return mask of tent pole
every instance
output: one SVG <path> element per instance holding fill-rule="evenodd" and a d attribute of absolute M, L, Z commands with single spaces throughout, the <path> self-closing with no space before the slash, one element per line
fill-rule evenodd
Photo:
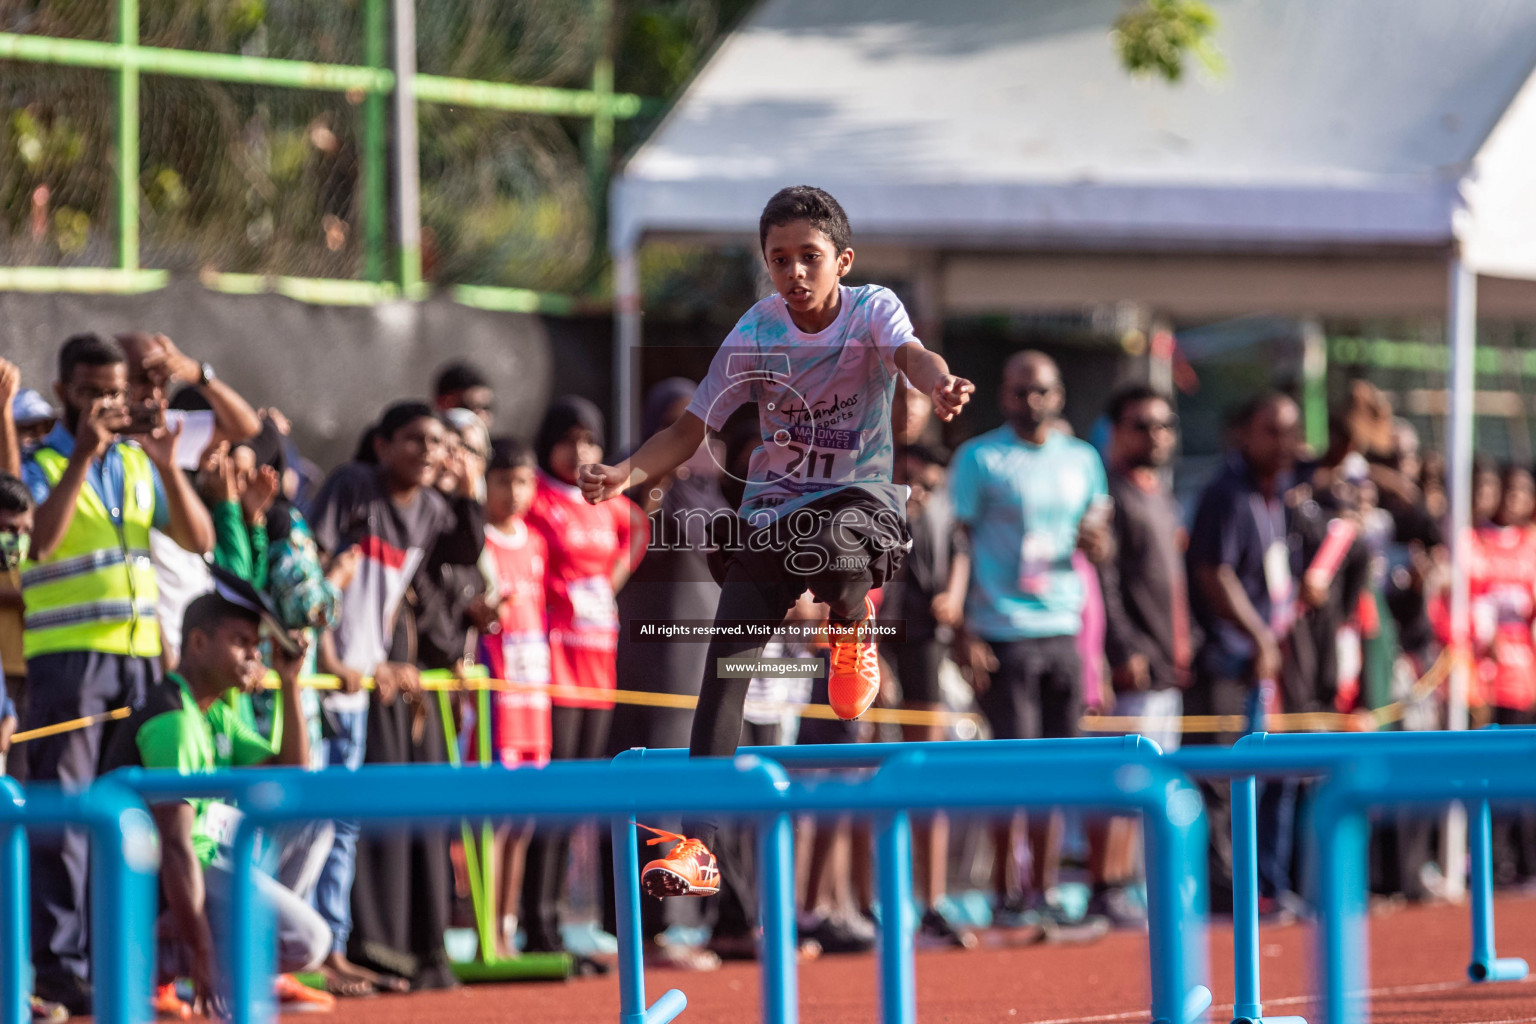
<path fill-rule="evenodd" d="M 1450 606 L 1452 659 L 1448 705 L 1448 728 L 1458 730 L 1468 727 L 1470 601 L 1468 572 L 1470 553 L 1472 466 L 1474 443 L 1475 364 L 1477 283 L 1475 270 L 1465 262 L 1458 247 L 1450 259 L 1447 322 L 1447 336 L 1451 357 L 1448 422 L 1448 486 L 1451 510 L 1451 583 Z M 1465 887 L 1466 824 L 1465 809 L 1457 805 L 1449 815 L 1442 840 L 1442 858 L 1448 896 L 1460 897 Z"/>
<path fill-rule="evenodd" d="M 614 250 L 614 286 L 615 326 L 613 360 L 613 412 L 619 449 L 628 452 L 637 441 L 634 420 L 635 371 L 641 340 L 641 299 L 637 249 L 634 241 L 626 240 Z"/>
<path fill-rule="evenodd" d="M 1314 453 L 1322 453 L 1327 449 L 1329 442 L 1327 377 L 1328 361 L 1325 335 L 1320 320 L 1308 317 L 1301 322 L 1304 427 L 1307 443 Z"/>

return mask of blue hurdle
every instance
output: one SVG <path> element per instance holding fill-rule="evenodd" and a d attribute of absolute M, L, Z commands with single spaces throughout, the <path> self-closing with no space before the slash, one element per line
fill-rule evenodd
<path fill-rule="evenodd" d="M 1210 1001 L 1204 982 L 1204 822 L 1197 793 L 1178 772 L 1150 754 L 1127 759 L 1128 740 L 1111 740 L 1098 752 L 1057 746 L 1035 752 L 967 750 L 964 757 L 910 749 L 866 777 L 794 783 L 777 764 L 753 756 L 697 761 L 635 757 L 623 764 L 562 764 L 535 771 L 409 766 L 315 773 L 263 768 L 195 777 L 138 770 L 122 773 L 120 780 L 152 799 L 191 795 L 239 795 L 245 817 L 234 842 L 235 900 L 225 958 L 235 1022 L 271 1019 L 272 923 L 251 885 L 255 834 L 264 825 L 345 816 L 370 824 L 451 821 L 462 817 L 533 816 L 549 821 L 606 816 L 633 839 L 628 823 L 636 813 L 703 815 L 721 812 L 757 822 L 762 842 L 763 1016 L 774 1024 L 798 1020 L 793 911 L 791 812 L 868 814 L 875 818 L 882 861 L 882 900 L 896 908 L 910 901 L 910 832 L 906 809 L 954 806 L 988 809 L 1050 805 L 1119 807 L 1145 813 L 1152 887 L 1154 1016 L 1171 1024 L 1186 1024 Z M 890 913 L 882 949 L 882 1015 L 887 1021 L 915 1020 L 909 923 Z M 687 1003 L 681 992 L 668 993 L 647 1009 L 638 971 L 625 986 L 625 1020 L 671 1020 Z M 147 1013 L 147 992 L 115 999 L 122 986 L 104 974 L 100 996 L 121 1006 L 124 1021 Z M 139 933 L 129 926 L 114 933 L 126 945 L 149 948 L 148 919 Z"/>
<path fill-rule="evenodd" d="M 1258 939 L 1257 817 L 1256 778 L 1328 775 L 1360 757 L 1375 754 L 1410 754 L 1422 757 L 1469 754 L 1492 749 L 1536 751 L 1536 734 L 1517 732 L 1427 731 L 1353 734 L 1278 734 L 1254 733 L 1240 739 L 1231 749 L 1191 748 L 1172 755 L 1172 760 L 1195 777 L 1232 779 L 1232 812 L 1235 1024 L 1306 1024 L 1301 1016 L 1264 1016 L 1260 991 L 1261 972 Z M 1526 961 L 1515 958 L 1500 960 L 1493 954 L 1490 831 L 1486 801 L 1474 806 L 1472 863 L 1473 955 L 1467 974 L 1475 981 L 1516 980 L 1526 975 Z"/>
<path fill-rule="evenodd" d="M 1383 805 L 1441 805 L 1454 801 L 1482 804 L 1536 799 L 1536 751 L 1503 745 L 1493 750 L 1438 751 L 1430 760 L 1418 753 L 1380 751 L 1362 755 L 1354 764 L 1340 764 L 1320 789 L 1313 807 L 1314 839 L 1320 852 L 1319 869 L 1321 933 L 1317 951 L 1325 1024 L 1358 1024 L 1367 1020 L 1368 963 L 1367 892 L 1364 865 L 1369 834 L 1366 810 Z"/>
<path fill-rule="evenodd" d="M 1135 736 L 1092 739 L 1017 740 L 980 743 L 903 743 L 745 748 L 742 752 L 795 768 L 878 769 L 838 794 L 824 782 L 791 800 L 796 812 L 877 811 L 876 866 L 882 913 L 879 952 L 881 1020 L 889 1024 L 912 1024 L 916 1018 L 911 906 L 911 840 L 909 811 L 960 807 L 991 810 L 1057 806 L 1120 808 L 1143 813 L 1146 819 L 1150 941 L 1154 1020 L 1172 1024 L 1198 1019 L 1212 999 L 1204 980 L 1205 940 L 1200 903 L 1204 889 L 1203 814 L 1196 790 L 1159 758 L 1157 745 Z M 615 830 L 615 881 L 620 903 L 620 972 L 627 1024 L 644 1005 L 643 960 L 638 922 L 638 844 L 631 820 Z M 619 762 L 688 763 L 686 750 L 634 750 L 619 755 Z M 765 969 L 764 987 L 772 983 Z"/>
<path fill-rule="evenodd" d="M 98 995 L 95 1019 L 103 1024 L 134 1024 L 148 1014 L 154 927 L 154 897 L 159 858 L 158 841 L 152 821 L 132 792 L 102 780 L 82 792 L 66 793 L 55 787 L 31 786 L 24 790 L 8 777 L 0 776 L 0 1020 L 19 1023 L 31 1019 L 28 995 L 30 952 L 26 829 L 81 825 L 90 832 L 93 859 L 90 896 L 93 976 Z"/>

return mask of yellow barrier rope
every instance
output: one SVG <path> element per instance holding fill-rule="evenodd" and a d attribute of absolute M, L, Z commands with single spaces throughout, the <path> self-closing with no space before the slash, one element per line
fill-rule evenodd
<path fill-rule="evenodd" d="M 475 667 L 463 678 L 444 670 L 421 672 L 424 691 L 462 691 L 547 692 L 552 698 L 593 699 L 633 705 L 688 710 L 696 708 L 698 698 L 688 695 L 573 686 L 519 683 L 487 678 L 483 667 Z M 1373 731 L 1401 720 L 1409 706 L 1423 700 L 1447 679 L 1453 659 L 1448 648 L 1416 683 L 1408 697 L 1373 710 L 1350 714 L 1330 712 L 1287 713 L 1269 716 L 1265 723 L 1271 731 Z M 978 720 L 980 716 L 962 712 L 872 708 L 860 720 L 884 725 L 949 726 L 963 720 Z M 1247 727 L 1246 716 L 1235 715 L 1182 716 L 1160 723 L 1162 727 L 1185 733 L 1243 732 Z M 13 745 L 128 717 L 132 710 L 127 707 L 14 734 Z M 1145 727 L 1147 720 L 1136 716 L 1084 715 L 1078 725 L 1088 733 L 1127 733 Z M 778 706 L 802 718 L 838 720 L 829 705 L 786 703 Z M 302 678 L 305 688 L 329 691 L 340 690 L 340 679 L 329 674 Z M 274 673 L 263 684 L 270 690 L 279 686 Z M 363 679 L 364 689 L 375 688 L 371 677 Z"/>
<path fill-rule="evenodd" d="M 691 710 L 697 706 L 698 698 L 690 695 L 546 684 L 523 683 L 487 678 L 481 668 L 462 678 L 444 670 L 422 671 L 422 687 L 428 691 L 457 691 L 544 692 L 555 698 L 600 700 L 632 705 Z M 961 720 L 979 718 L 973 713 L 872 708 L 859 720 L 878 724 L 947 726 Z M 785 703 L 775 706 L 802 717 L 838 721 L 830 706 L 817 704 Z M 334 691 L 340 688 L 340 679 L 329 674 L 302 678 L 301 683 L 307 688 Z M 275 675 L 270 675 L 264 686 L 274 690 L 278 684 Z M 363 689 L 374 689 L 372 677 L 364 677 Z"/>
<path fill-rule="evenodd" d="M 1352 732 L 1373 731 L 1402 720 L 1409 706 L 1425 698 L 1442 684 L 1449 674 L 1453 659 L 1448 648 L 1415 684 L 1409 696 L 1376 709 L 1354 713 L 1320 712 L 1286 713 L 1266 716 L 1266 729 L 1276 732 Z M 1239 733 L 1248 729 L 1247 717 L 1240 715 L 1203 715 L 1160 720 L 1159 727 L 1186 733 Z M 1080 720 L 1080 727 L 1084 732 L 1125 733 L 1145 727 L 1147 719 L 1131 716 L 1087 715 Z"/>
<path fill-rule="evenodd" d="M 129 716 L 132 712 L 132 708 L 124 707 L 106 712 L 21 732 L 15 733 L 12 737 L 12 745 L 69 732 L 110 721 L 120 720 Z"/>

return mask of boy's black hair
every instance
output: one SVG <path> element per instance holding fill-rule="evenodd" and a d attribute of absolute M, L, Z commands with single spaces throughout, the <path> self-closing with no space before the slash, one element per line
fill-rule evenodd
<path fill-rule="evenodd" d="M 948 466 L 949 457 L 947 453 L 919 443 L 907 445 L 900 449 L 900 453 L 907 457 L 914 458 L 925 465 Z"/>
<path fill-rule="evenodd" d="M 182 636 L 189 636 L 194 629 L 210 636 L 226 621 L 235 620 L 259 626 L 261 622 L 259 614 L 227 599 L 217 592 L 213 591 L 200 595 L 191 602 L 184 613 L 182 625 Z"/>
<path fill-rule="evenodd" d="M 376 439 L 392 440 L 399 430 L 418 419 L 432 419 L 447 425 L 442 416 L 429 404 L 414 399 L 394 403 L 385 409 L 378 422 L 368 428 L 360 438 L 353 461 L 367 463 L 377 463 L 378 459 L 374 446 Z"/>
<path fill-rule="evenodd" d="M 534 468 L 538 465 L 531 445 L 512 437 L 500 437 L 492 440 L 490 453 L 486 468 L 487 472 L 498 470 L 511 470 L 524 467 Z"/>
<path fill-rule="evenodd" d="M 440 398 L 446 395 L 462 392 L 477 387 L 490 387 L 489 382 L 479 370 L 468 362 L 456 361 L 443 366 L 437 375 L 434 387 L 434 398 Z"/>
<path fill-rule="evenodd" d="M 1285 402 L 1295 403 L 1295 399 L 1282 390 L 1270 388 L 1262 391 L 1239 406 L 1230 417 L 1229 426 L 1235 429 L 1246 429 L 1261 412 Z"/>
<path fill-rule="evenodd" d="M 1164 392 L 1150 384 L 1140 383 L 1125 386 L 1113 393 L 1106 407 L 1106 415 L 1112 424 L 1118 424 L 1129 407 L 1137 403 L 1150 400 L 1161 400 L 1172 406 L 1172 399 Z"/>
<path fill-rule="evenodd" d="M 30 491 L 23 481 L 8 473 L 0 472 L 0 511 L 14 513 L 23 513 L 32 508 L 34 504 Z"/>
<path fill-rule="evenodd" d="M 71 383 L 74 370 L 77 366 L 99 367 L 127 363 L 126 355 L 118 341 L 106 339 L 95 333 L 83 333 L 69 337 L 61 347 L 58 358 L 59 381 L 66 386 Z"/>
<path fill-rule="evenodd" d="M 785 225 L 803 219 L 825 234 L 839 254 L 852 247 L 852 233 L 846 213 L 836 199 L 823 189 L 805 185 L 786 187 L 773 195 L 766 204 L 760 217 L 760 248 L 765 248 L 769 228 Z"/>

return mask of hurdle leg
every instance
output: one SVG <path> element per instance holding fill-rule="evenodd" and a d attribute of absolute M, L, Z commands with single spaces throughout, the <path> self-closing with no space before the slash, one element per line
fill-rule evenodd
<path fill-rule="evenodd" d="M 763 821 L 759 837 L 759 897 L 762 928 L 761 951 L 762 974 L 761 979 L 763 1018 L 765 1024 L 794 1024 L 798 1019 L 797 934 L 795 909 L 793 825 L 789 814 L 781 813 Z"/>
<path fill-rule="evenodd" d="M 1195 884 L 1172 868 L 1180 842 L 1192 843 L 1194 848 L 1185 850 L 1188 863 L 1205 856 L 1205 831 L 1203 826 L 1194 831 L 1195 838 L 1181 837 L 1166 816 L 1143 812 L 1143 825 L 1148 911 L 1148 937 L 1152 998 L 1151 1017 L 1154 1024 L 1193 1024 L 1204 1019 L 1214 997 L 1204 982 L 1206 957 L 1203 905 L 1205 891 L 1203 862 Z M 1191 792 L 1195 808 L 1198 817 L 1199 797 Z"/>
<path fill-rule="evenodd" d="M 1328 1024 L 1355 1024 L 1365 1020 L 1366 994 L 1369 984 L 1365 865 L 1369 827 L 1364 814 L 1354 808 L 1316 807 L 1314 812 L 1319 850 L 1319 872 L 1318 937 L 1316 942 L 1317 976 L 1322 982 L 1323 1019 Z"/>
<path fill-rule="evenodd" d="M 96 1020 L 104 1024 L 136 1024 L 146 1016 L 150 1002 L 153 949 L 145 939 L 154 935 L 154 889 L 158 867 L 158 839 L 149 813 L 140 806 L 126 809 L 106 821 L 92 821 L 91 922 L 95 938 L 93 962 Z"/>
<path fill-rule="evenodd" d="M 1302 1016 L 1264 1017 L 1261 999 L 1261 964 L 1259 946 L 1258 871 L 1257 856 L 1257 781 L 1253 775 L 1233 779 L 1231 783 L 1231 830 L 1233 893 L 1234 979 L 1235 998 L 1233 1024 L 1307 1024 Z"/>
<path fill-rule="evenodd" d="M 621 1024 L 664 1024 L 679 1015 L 686 1006 L 686 997 L 680 990 L 669 990 L 648 1010 L 645 1001 L 643 942 L 641 923 L 639 881 L 640 869 L 635 819 L 627 814 L 612 818 L 611 826 L 613 849 Z"/>
<path fill-rule="evenodd" d="M 1516 957 L 1499 959 L 1496 954 L 1494 930 L 1492 849 L 1492 813 L 1488 801 L 1482 799 L 1471 808 L 1469 834 L 1470 872 L 1470 891 L 1472 918 L 1472 957 L 1467 970 L 1469 978 L 1475 982 L 1521 980 L 1528 975 L 1528 964 L 1524 959 Z"/>
<path fill-rule="evenodd" d="M 31 960 L 28 914 L 29 863 L 24 829 L 12 823 L 0 822 L 0 1021 L 27 1021 L 30 1017 L 28 998 L 28 970 Z"/>
<path fill-rule="evenodd" d="M 878 820 L 876 838 L 876 864 L 879 899 L 882 909 L 878 959 L 879 967 L 880 1019 L 883 1024 L 915 1024 L 916 1012 L 913 927 L 910 920 L 912 873 L 912 834 L 909 814 L 903 810 Z"/>
<path fill-rule="evenodd" d="M 247 822 L 238 829 L 231 850 L 230 936 L 224 937 L 225 962 L 223 966 L 230 994 L 230 1024 L 266 1024 L 277 1019 L 272 998 L 272 980 L 275 975 L 276 941 L 272 907 L 256 890 L 256 829 Z"/>

